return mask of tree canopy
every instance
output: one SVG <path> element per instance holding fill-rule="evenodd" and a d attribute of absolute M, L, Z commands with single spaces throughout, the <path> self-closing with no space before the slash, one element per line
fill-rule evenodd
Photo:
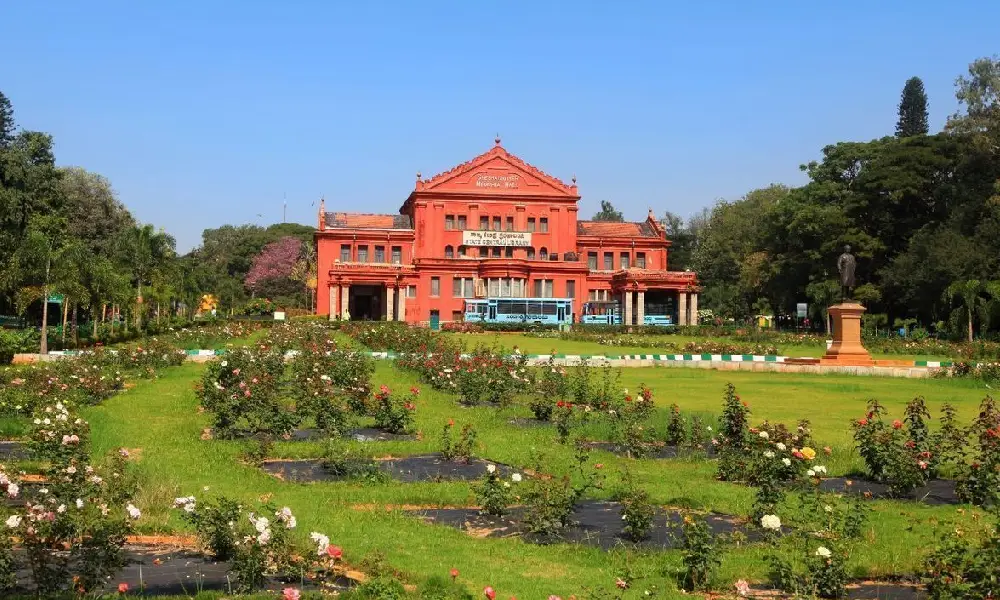
<path fill-rule="evenodd" d="M 896 127 L 896 136 L 901 137 L 909 137 L 927 134 L 929 130 L 928 115 L 928 101 L 922 80 L 918 77 L 911 77 L 905 84 L 901 95 L 901 99 L 898 109 L 899 118 Z"/>
<path fill-rule="evenodd" d="M 611 222 L 624 222 L 623 212 L 616 210 L 611 202 L 604 199 L 601 203 L 601 209 L 593 216 L 592 220 L 596 221 Z"/>

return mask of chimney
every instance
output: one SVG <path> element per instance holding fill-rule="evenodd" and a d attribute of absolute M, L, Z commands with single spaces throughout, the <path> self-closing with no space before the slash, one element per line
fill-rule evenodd
<path fill-rule="evenodd" d="M 320 231 L 325 230 L 325 213 L 326 215 L 325 206 L 325 198 L 321 198 L 319 206 L 318 223 L 318 227 Z"/>

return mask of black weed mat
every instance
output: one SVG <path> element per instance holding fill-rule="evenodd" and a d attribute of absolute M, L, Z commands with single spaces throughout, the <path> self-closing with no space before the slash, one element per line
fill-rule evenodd
<path fill-rule="evenodd" d="M 399 434 L 395 434 L 374 428 L 356 428 L 348 431 L 343 437 L 361 442 L 384 441 L 412 441 L 416 439 L 415 435 Z M 295 441 L 321 440 L 329 437 L 323 429 L 309 428 L 296 429 L 291 432 L 288 440 Z"/>
<path fill-rule="evenodd" d="M 885 484 L 854 478 L 835 477 L 822 480 L 819 485 L 820 489 L 824 491 L 860 495 L 874 499 L 887 499 L 892 497 L 889 486 Z M 964 503 L 957 496 L 955 481 L 935 479 L 907 494 L 898 499 L 914 500 L 933 505 L 951 505 Z M 846 485 L 849 480 L 852 485 Z"/>
<path fill-rule="evenodd" d="M 202 591 L 220 591 L 228 593 L 237 585 L 230 573 L 230 563 L 215 561 L 191 550 L 170 549 L 138 546 L 131 546 L 126 549 L 126 556 L 130 564 L 121 571 L 108 579 L 102 591 L 109 594 L 118 594 L 120 584 L 127 584 L 129 596 L 139 593 L 153 596 L 174 595 L 193 596 Z M 278 591 L 289 586 L 310 590 L 320 589 L 316 584 L 309 580 L 269 578 L 265 586 L 267 590 Z M 354 582 L 346 578 L 340 576 L 321 589 L 333 591 L 344 591 L 350 588 Z M 30 584 L 30 571 L 20 568 L 17 572 L 18 587 L 27 592 Z"/>
<path fill-rule="evenodd" d="M 398 481 L 407 483 L 420 482 L 435 482 L 449 480 L 473 480 L 481 478 L 486 472 L 488 464 L 494 464 L 501 473 L 506 475 L 514 472 L 512 467 L 475 458 L 466 463 L 445 460 L 439 453 L 428 455 L 418 455 L 373 461 L 381 471 Z M 284 480 L 303 483 L 340 480 L 344 478 L 324 468 L 323 461 L 316 459 L 304 460 L 278 460 L 264 462 L 263 470 Z"/>
<path fill-rule="evenodd" d="M 475 508 L 410 510 L 406 512 L 430 522 L 442 524 L 463 530 L 476 537 L 504 537 L 519 536 L 530 542 L 543 544 L 560 542 L 585 544 L 610 549 L 621 544 L 637 545 L 624 537 L 620 503 L 591 501 L 579 504 L 573 514 L 573 525 L 567 528 L 557 537 L 542 537 L 529 533 L 524 523 L 525 511 L 524 507 L 515 507 L 505 517 L 494 517 L 483 515 Z M 638 543 L 640 547 L 667 549 L 678 547 L 680 534 L 676 526 L 681 523 L 683 516 L 680 512 L 659 509 L 655 515 L 648 539 Z M 713 535 L 729 535 L 737 534 L 749 542 L 761 540 L 761 534 L 729 516 L 710 514 L 704 517 Z"/>
<path fill-rule="evenodd" d="M 703 451 L 690 448 L 681 448 L 654 442 L 647 446 L 644 453 L 639 455 L 631 454 L 635 458 L 666 459 L 697 457 L 715 457 L 715 449 L 707 444 Z M 614 442 L 598 441 L 586 443 L 588 448 L 607 451 L 620 456 L 630 456 L 628 449 Z"/>
<path fill-rule="evenodd" d="M 913 584 L 888 582 L 866 582 L 848 583 L 846 599 L 851 600 L 925 600 L 928 596 L 926 590 Z M 748 598 L 767 598 L 771 600 L 781 600 L 795 598 L 793 595 L 758 586 L 752 586 Z"/>
<path fill-rule="evenodd" d="M 19 441 L 5 440 L 0 441 L 0 461 L 13 460 L 22 460 L 28 458 L 29 452 L 23 443 Z"/>

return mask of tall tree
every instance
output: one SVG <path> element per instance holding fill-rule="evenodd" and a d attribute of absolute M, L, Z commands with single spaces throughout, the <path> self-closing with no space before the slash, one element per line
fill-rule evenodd
<path fill-rule="evenodd" d="M 985 140 L 991 151 L 997 151 L 997 139 L 1000 135 L 1000 57 L 976 59 L 968 68 L 968 76 L 961 76 L 956 79 L 956 97 L 965 112 L 960 112 L 950 117 L 946 127 L 952 132 L 986 135 L 989 139 Z"/>
<path fill-rule="evenodd" d="M 969 342 L 973 342 L 973 335 L 974 315 L 985 309 L 986 297 L 1000 298 L 1000 282 L 996 281 L 966 280 L 962 280 L 952 283 L 945 291 L 945 297 L 949 302 L 957 298 L 963 304 L 967 315 L 967 338 Z"/>
<path fill-rule="evenodd" d="M 142 321 L 142 306 L 145 300 L 143 296 L 143 287 L 152 285 L 156 272 L 164 267 L 167 261 L 174 258 L 174 239 L 162 231 L 156 231 L 152 225 L 147 224 L 130 228 L 122 238 L 123 249 L 129 254 L 132 271 L 132 276 L 136 291 L 137 308 L 136 313 L 136 325 L 140 328 Z"/>
<path fill-rule="evenodd" d="M 898 121 L 896 127 L 896 137 L 909 137 L 927 134 L 929 130 L 928 119 L 928 101 L 923 82 L 919 77 L 912 77 L 905 82 L 898 109 Z"/>
<path fill-rule="evenodd" d="M 616 210 L 611 201 L 601 200 L 601 210 L 595 214 L 592 220 L 596 221 L 611 222 L 624 222 L 624 218 L 622 212 Z"/>
<path fill-rule="evenodd" d="M 14 136 L 15 126 L 14 114 L 12 105 L 8 98 L 0 90 L 0 148 L 8 146 Z"/>

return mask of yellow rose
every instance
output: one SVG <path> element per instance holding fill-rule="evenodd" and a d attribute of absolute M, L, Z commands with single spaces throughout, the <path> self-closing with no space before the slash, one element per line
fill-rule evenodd
<path fill-rule="evenodd" d="M 801 454 L 808 460 L 813 460 L 816 456 L 816 451 L 810 447 L 805 447 L 801 449 Z"/>

